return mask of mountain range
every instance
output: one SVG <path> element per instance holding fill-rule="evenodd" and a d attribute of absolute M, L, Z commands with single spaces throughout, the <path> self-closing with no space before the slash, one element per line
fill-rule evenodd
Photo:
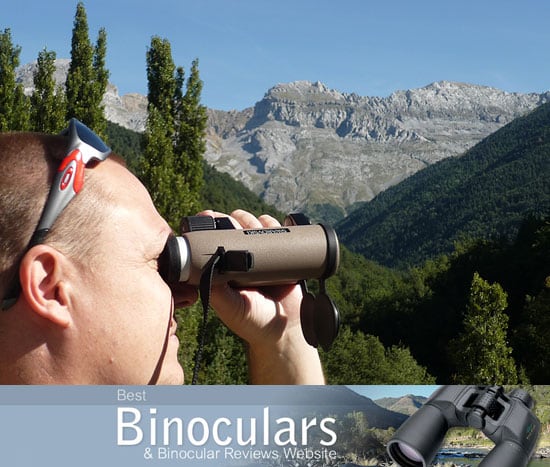
<path fill-rule="evenodd" d="M 301 210 L 316 218 L 334 222 L 348 214 L 357 203 L 367 201 L 421 169 L 445 158 L 460 155 L 490 134 L 519 116 L 550 100 L 550 92 L 526 94 L 510 93 L 489 87 L 444 81 L 434 83 L 419 89 L 397 91 L 387 97 L 366 97 L 330 89 L 320 82 L 298 81 L 274 86 L 252 107 L 238 111 L 222 111 L 208 108 L 207 150 L 204 158 L 220 171 L 228 173 L 282 212 Z M 120 96 L 115 85 L 109 84 L 104 100 L 107 119 L 124 127 L 139 132 L 143 131 L 146 119 L 147 98 L 139 93 Z M 36 65 L 32 63 L 18 68 L 18 81 L 23 83 L 28 94 L 32 88 L 32 75 Z M 56 80 L 62 83 L 70 61 L 61 58 L 57 63 Z"/>
<path fill-rule="evenodd" d="M 292 399 L 296 414 L 309 412 L 314 408 L 315 412 L 320 415 L 336 415 L 341 416 L 351 413 L 363 413 L 368 421 L 369 427 L 382 429 L 397 428 L 407 419 L 408 415 L 400 411 L 384 407 L 371 399 L 360 394 L 353 390 L 353 386 L 331 385 L 320 387 L 313 386 L 309 387 L 304 386 Z M 285 405 L 279 401 L 273 400 L 272 405 Z"/>
<path fill-rule="evenodd" d="M 550 212 L 550 102 L 540 106 L 528 114 L 513 121 L 481 141 L 459 158 L 450 158 L 434 164 L 381 194 L 369 203 L 365 203 L 335 226 L 340 240 L 354 251 L 387 266 L 419 265 L 427 258 L 452 251 L 456 243 L 466 239 L 511 239 L 528 216 L 545 218 Z"/>
<path fill-rule="evenodd" d="M 378 399 L 377 398 L 374 402 L 378 405 L 391 411 L 401 413 L 409 416 L 415 413 L 428 399 L 427 397 L 412 395 L 410 394 L 405 396 L 399 397 L 390 397 Z"/>
<path fill-rule="evenodd" d="M 238 112 L 210 111 L 207 160 L 219 170 L 229 172 L 268 202 L 283 211 L 300 210 L 331 221 L 346 214 L 359 202 L 367 201 L 421 169 L 448 157 L 460 155 L 485 137 L 521 115 L 549 100 L 550 94 L 525 94 L 509 93 L 492 88 L 453 82 L 437 82 L 420 89 L 395 92 L 387 98 L 358 96 L 329 89 L 321 83 L 301 81 L 274 86 L 253 108 Z"/>

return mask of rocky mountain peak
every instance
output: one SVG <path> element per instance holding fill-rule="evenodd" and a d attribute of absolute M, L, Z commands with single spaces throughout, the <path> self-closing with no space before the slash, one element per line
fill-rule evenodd
<path fill-rule="evenodd" d="M 331 89 L 319 82 L 299 81 L 285 84 L 279 84 L 270 89 L 254 108 L 253 120 L 248 124 L 248 128 L 264 124 L 269 121 L 278 121 L 287 125 L 305 128 L 331 128 L 341 137 L 360 138 L 379 141 L 404 140 L 424 141 L 430 138 L 436 119 L 472 121 L 486 121 L 500 123 L 508 122 L 537 105 L 549 99 L 549 95 L 508 93 L 494 88 L 446 81 L 436 82 L 419 89 L 397 91 L 386 98 L 374 97 L 362 97 L 355 94 L 347 94 Z M 420 120 L 427 131 L 423 132 L 414 127 Z"/>
<path fill-rule="evenodd" d="M 330 89 L 325 85 L 318 81 L 314 83 L 307 81 L 297 81 L 293 82 L 277 84 L 277 85 L 268 90 L 264 97 L 267 100 L 310 104 L 316 103 L 345 102 L 345 95 L 335 90 Z"/>

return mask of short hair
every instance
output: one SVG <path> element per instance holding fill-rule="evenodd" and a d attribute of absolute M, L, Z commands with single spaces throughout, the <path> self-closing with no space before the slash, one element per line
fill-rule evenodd
<path fill-rule="evenodd" d="M 67 137 L 33 133 L 13 132 L 0 134 L 0 297 L 3 298 L 7 287 L 18 273 L 17 269 L 39 220 L 56 172 L 60 163 L 67 153 Z M 67 206 L 56 220 L 44 243 L 52 244 L 66 254 L 76 258 L 82 258 L 89 253 L 94 243 L 93 239 L 99 232 L 99 227 L 106 212 L 104 205 L 109 195 L 94 180 L 90 170 L 86 170 L 84 188 Z"/>

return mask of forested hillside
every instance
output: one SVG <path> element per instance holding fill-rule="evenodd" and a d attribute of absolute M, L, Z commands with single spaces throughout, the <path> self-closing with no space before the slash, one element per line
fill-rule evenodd
<path fill-rule="evenodd" d="M 355 334 L 375 335 L 387 348 L 398 344 L 409 349 L 417 362 L 424 366 L 441 383 L 482 384 L 481 372 L 490 368 L 490 374 L 482 378 L 489 384 L 497 382 L 515 384 L 515 381 L 547 384 L 550 379 L 548 364 L 550 360 L 550 322 L 548 315 L 550 308 L 550 223 L 546 220 L 528 219 L 523 223 L 517 236 L 513 241 L 497 240 L 492 241 L 478 240 L 459 244 L 454 252 L 405 271 L 386 268 L 357 257 L 343 267 L 328 287 L 343 311 L 344 321 Z M 482 317 L 484 321 L 472 330 L 467 331 L 466 322 L 473 317 Z M 512 367 L 510 379 L 497 374 L 501 366 Z M 354 343 L 347 343 L 348 357 L 352 360 L 356 351 Z M 481 288 L 474 288 L 476 275 L 480 277 Z M 336 345 L 343 345 L 344 335 Z"/>
<path fill-rule="evenodd" d="M 513 238 L 526 215 L 544 216 L 550 213 L 550 104 L 545 104 L 526 116 L 515 120 L 487 138 L 459 158 L 450 158 L 426 168 L 398 185 L 387 190 L 370 202 L 357 209 L 337 226 L 341 241 L 354 251 L 385 265 L 392 266 L 419 265 L 427 258 L 451 252 L 456 241 L 463 239 Z"/>

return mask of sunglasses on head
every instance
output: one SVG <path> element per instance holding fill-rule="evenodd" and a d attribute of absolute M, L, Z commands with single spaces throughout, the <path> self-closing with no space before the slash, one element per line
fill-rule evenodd
<path fill-rule="evenodd" d="M 88 164 L 105 160 L 111 153 L 111 149 L 91 130 L 85 125 L 73 117 L 69 122 L 68 128 L 60 134 L 68 137 L 68 147 L 67 152 L 56 173 L 47 199 L 38 224 L 23 254 L 27 252 L 34 246 L 44 242 L 54 223 L 64 209 L 82 188 L 84 183 L 84 170 Z M 16 275 L 2 302 L 1 308 L 5 310 L 13 305 L 19 297 L 21 290 L 18 273 Z"/>

